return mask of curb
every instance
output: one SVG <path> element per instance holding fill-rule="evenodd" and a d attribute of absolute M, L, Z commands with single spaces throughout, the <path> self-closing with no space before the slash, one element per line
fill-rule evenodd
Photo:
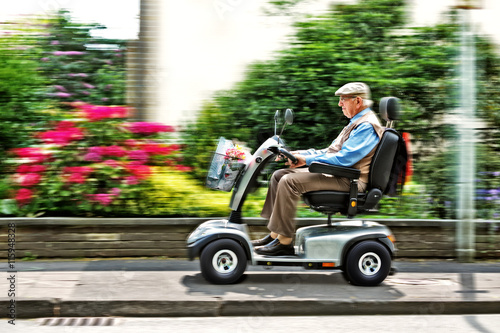
<path fill-rule="evenodd" d="M 111 316 L 134 317 L 205 317 L 228 316 L 296 316 L 341 315 L 454 315 L 477 314 L 496 314 L 500 308 L 500 300 L 496 301 L 400 301 L 393 302 L 379 301 L 278 300 L 236 301 L 215 299 L 203 301 L 129 301 L 125 300 L 95 301 L 81 300 L 63 301 L 59 299 L 41 299 L 39 300 L 17 300 L 16 305 L 16 318 L 67 317 L 106 317 Z M 0 307 L 5 308 L 9 306 L 9 301 L 0 301 Z"/>

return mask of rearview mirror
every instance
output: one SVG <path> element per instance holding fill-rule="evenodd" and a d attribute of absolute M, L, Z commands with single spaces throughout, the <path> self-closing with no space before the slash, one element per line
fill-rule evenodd
<path fill-rule="evenodd" d="M 290 125 L 293 124 L 294 115 L 293 114 L 293 110 L 291 109 L 286 109 L 285 114 L 285 120 L 286 124 Z"/>
<path fill-rule="evenodd" d="M 278 134 L 277 133 L 277 128 L 279 120 L 280 111 L 278 110 L 276 110 L 274 118 L 274 124 L 275 122 L 274 131 L 274 135 Z"/>

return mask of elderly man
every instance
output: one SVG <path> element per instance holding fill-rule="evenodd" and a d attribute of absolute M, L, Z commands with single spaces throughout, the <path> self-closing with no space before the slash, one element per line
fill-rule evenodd
<path fill-rule="evenodd" d="M 335 95 L 340 96 L 339 105 L 346 117 L 350 118 L 350 122 L 342 131 L 329 147 L 319 151 L 312 149 L 292 152 L 299 162 L 292 164 L 289 159 L 287 163 L 290 168 L 277 171 L 273 174 L 261 216 L 269 220 L 268 227 L 271 233 L 262 239 L 252 241 L 256 253 L 269 256 L 294 255 L 293 238 L 295 230 L 295 224 L 294 220 L 297 206 L 302 194 L 307 192 L 324 190 L 349 191 L 350 184 L 348 178 L 330 176 L 318 173 L 310 173 L 307 168 L 298 168 L 303 166 L 307 166 L 316 161 L 330 164 L 357 168 L 362 172 L 358 184 L 358 191 L 365 191 L 368 180 L 369 167 L 373 156 L 384 130 L 375 114 L 371 109 L 370 88 L 362 82 L 353 82 L 345 85 L 336 91 Z"/>

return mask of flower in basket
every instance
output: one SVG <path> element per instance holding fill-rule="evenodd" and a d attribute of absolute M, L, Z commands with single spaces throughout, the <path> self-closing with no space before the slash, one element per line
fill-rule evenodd
<path fill-rule="evenodd" d="M 245 152 L 241 146 L 237 145 L 236 145 L 232 148 L 230 148 L 226 150 L 225 155 L 226 155 L 225 158 L 227 160 L 244 160 L 246 157 Z"/>

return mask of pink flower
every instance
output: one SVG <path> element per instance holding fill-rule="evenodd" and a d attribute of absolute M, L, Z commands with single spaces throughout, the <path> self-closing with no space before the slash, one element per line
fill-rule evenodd
<path fill-rule="evenodd" d="M 135 176 L 127 176 L 125 179 L 125 183 L 128 185 L 135 185 L 139 184 L 139 178 L 138 178 Z"/>
<path fill-rule="evenodd" d="M 142 149 L 148 153 L 148 154 L 155 155 L 168 155 L 175 151 L 178 146 L 176 145 L 168 145 L 170 146 L 153 143 L 151 143 L 143 145 Z"/>
<path fill-rule="evenodd" d="M 82 112 L 83 117 L 90 121 L 98 121 L 104 119 L 122 118 L 126 118 L 128 114 L 128 108 L 124 107 L 116 106 L 99 106 L 88 104 L 82 103 L 76 104 L 72 104 Z"/>
<path fill-rule="evenodd" d="M 66 55 L 82 55 L 86 53 L 87 52 L 75 51 L 66 51 Z"/>
<path fill-rule="evenodd" d="M 101 147 L 103 150 L 103 155 L 117 157 L 122 157 L 127 155 L 127 151 L 123 148 L 119 146 L 113 145 L 114 146 Z"/>
<path fill-rule="evenodd" d="M 19 166 L 18 167 L 16 170 L 17 173 L 40 173 L 45 171 L 46 169 L 47 168 L 43 165 L 31 165 L 23 164 Z"/>
<path fill-rule="evenodd" d="M 112 159 L 108 160 L 107 160 L 103 162 L 104 165 L 109 166 L 115 168 L 119 167 L 119 163 L 115 160 L 110 160 Z"/>
<path fill-rule="evenodd" d="M 50 154 L 43 151 L 42 149 L 38 148 L 33 148 L 27 147 L 29 148 L 17 148 L 12 150 L 12 152 L 16 154 L 18 157 L 31 159 L 30 160 L 31 162 L 36 163 L 41 163 L 50 158 L 51 156 Z"/>
<path fill-rule="evenodd" d="M 92 194 L 88 195 L 91 201 L 97 202 L 98 203 L 104 206 L 108 206 L 112 202 L 113 198 L 112 195 L 108 194 L 101 193 L 97 194 Z"/>
<path fill-rule="evenodd" d="M 143 150 L 132 150 L 134 151 L 130 151 L 128 155 L 129 159 L 134 160 L 142 161 L 143 163 L 147 161 L 149 157 L 147 153 Z"/>
<path fill-rule="evenodd" d="M 75 123 L 71 121 L 61 121 L 57 124 L 56 129 L 59 130 L 68 130 L 74 127 L 75 125 Z"/>
<path fill-rule="evenodd" d="M 24 205 L 29 203 L 32 199 L 33 195 L 33 191 L 29 189 L 23 188 L 21 189 L 19 189 L 16 193 L 15 199 L 18 203 L 20 205 Z"/>
<path fill-rule="evenodd" d="M 102 160 L 102 156 L 98 154 L 94 153 L 88 153 L 84 156 L 84 160 L 87 161 L 94 162 L 98 162 Z"/>
<path fill-rule="evenodd" d="M 63 168 L 63 173 L 80 173 L 84 175 L 86 175 L 90 174 L 93 170 L 91 167 L 87 167 L 81 166 L 83 167 L 76 166 L 78 167 L 67 167 Z"/>
<path fill-rule="evenodd" d="M 103 155 L 105 153 L 105 149 L 104 151 L 103 147 L 95 146 L 89 148 L 88 153 L 96 154 L 101 155 Z"/>
<path fill-rule="evenodd" d="M 126 170 L 139 179 L 144 180 L 142 179 L 147 179 L 151 174 L 151 170 L 148 166 L 131 162 L 126 166 Z"/>
<path fill-rule="evenodd" d="M 152 122 L 132 122 L 134 123 L 130 123 L 126 124 L 126 125 L 131 133 L 138 134 L 152 134 L 164 132 L 173 132 L 174 128 L 171 126 L 164 125 L 160 123 Z"/>
<path fill-rule="evenodd" d="M 20 157 L 32 157 L 33 155 L 37 155 L 42 154 L 42 150 L 38 148 L 19 148 L 12 150 Z"/>
<path fill-rule="evenodd" d="M 21 165 L 19 165 L 16 170 L 16 173 L 27 173 L 31 172 L 31 165 L 23 164 Z"/>
<path fill-rule="evenodd" d="M 68 76 L 73 77 L 88 77 L 88 75 L 84 73 L 69 73 Z"/>
<path fill-rule="evenodd" d="M 107 206 L 112 203 L 113 200 L 121 194 L 121 189 L 115 187 L 111 189 L 110 193 L 104 193 L 92 194 L 88 195 L 88 197 L 91 201 L 96 202 L 104 206 Z"/>
<path fill-rule="evenodd" d="M 69 93 L 63 92 L 59 92 L 55 93 L 51 93 L 47 95 L 52 96 L 63 98 L 67 98 L 73 96 Z"/>
<path fill-rule="evenodd" d="M 120 188 L 115 188 L 117 187 L 111 189 L 111 195 L 116 196 L 116 197 L 120 195 L 122 191 Z"/>
<path fill-rule="evenodd" d="M 65 92 L 67 91 L 66 88 L 60 85 L 54 85 L 54 89 L 55 88 L 60 91 Z"/>
<path fill-rule="evenodd" d="M 178 165 L 177 166 L 176 164 L 175 169 L 182 172 L 188 172 L 192 171 L 193 168 L 188 166 Z"/>
<path fill-rule="evenodd" d="M 63 170 L 63 177 L 65 177 L 65 181 L 68 183 L 77 183 L 81 184 L 85 183 L 86 179 L 91 172 L 92 172 L 92 168 L 90 167 L 65 167 Z"/>
<path fill-rule="evenodd" d="M 85 183 L 86 179 L 84 175 L 80 173 L 73 173 L 68 176 L 70 177 L 67 177 L 66 182 L 71 183 L 77 183 L 81 184 Z"/>
<path fill-rule="evenodd" d="M 103 155 L 104 156 L 117 157 L 122 157 L 127 156 L 128 152 L 123 148 L 119 146 L 115 145 L 111 146 L 98 146 L 90 147 L 86 155 L 87 160 L 98 161 L 102 160 Z"/>
<path fill-rule="evenodd" d="M 83 82 L 82 84 L 85 88 L 90 89 L 94 89 L 95 87 L 95 86 L 88 83 Z"/>
<path fill-rule="evenodd" d="M 74 127 L 67 128 L 59 129 L 56 130 L 39 133 L 38 137 L 42 139 L 46 144 L 54 144 L 63 146 L 67 145 L 73 141 L 81 140 L 84 137 L 83 132 L 80 128 Z"/>
<path fill-rule="evenodd" d="M 233 148 L 226 149 L 225 156 L 226 154 L 225 159 L 245 159 L 245 153 L 241 148 L 237 147 Z"/>
<path fill-rule="evenodd" d="M 34 186 L 40 183 L 41 179 L 41 175 L 37 173 L 28 173 L 23 175 L 22 174 L 20 181 L 21 186 L 25 187 L 29 187 Z"/>

